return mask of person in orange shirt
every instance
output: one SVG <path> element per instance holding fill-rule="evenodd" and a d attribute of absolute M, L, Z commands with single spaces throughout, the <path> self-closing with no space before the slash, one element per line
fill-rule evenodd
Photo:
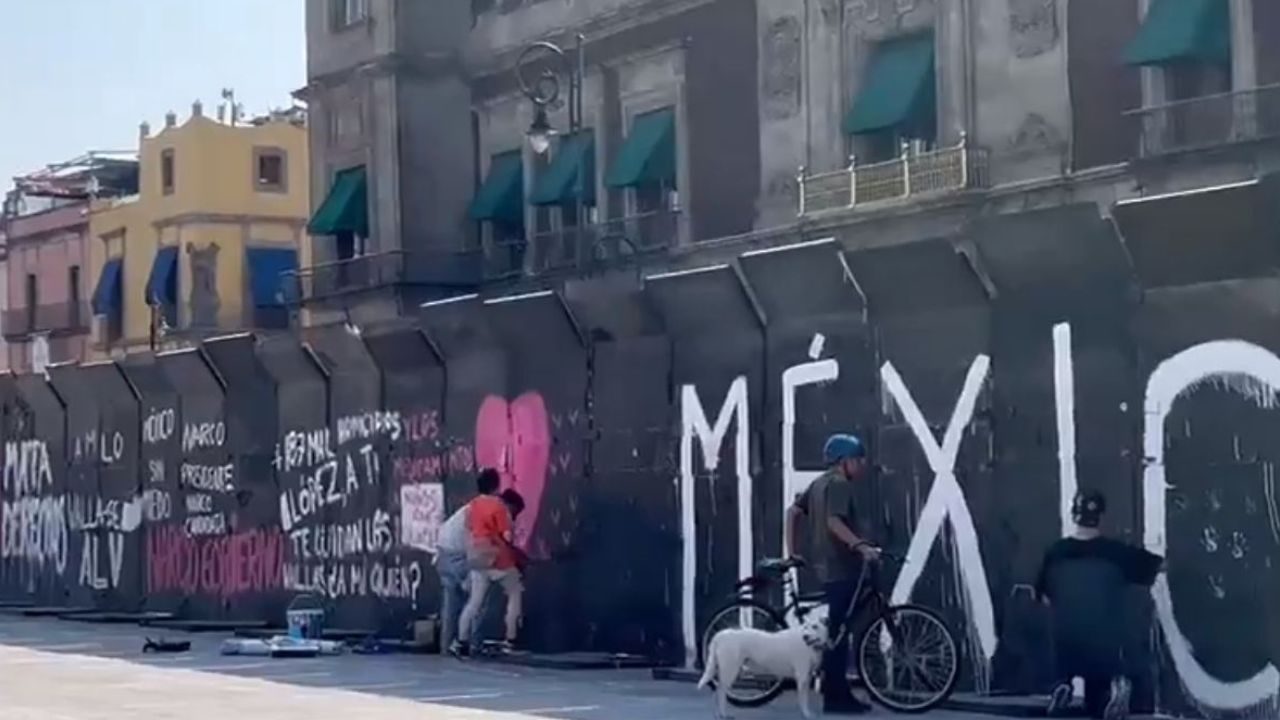
<path fill-rule="evenodd" d="M 490 586 L 495 583 L 501 585 L 507 597 L 503 651 L 511 651 L 517 635 L 522 613 L 522 569 L 527 559 L 523 552 L 514 544 L 514 520 L 524 508 L 524 501 L 518 492 L 508 488 L 498 496 L 479 496 L 471 502 L 467 518 L 467 527 L 469 533 L 467 555 L 470 566 L 470 595 L 460 618 L 457 638 L 450 648 L 451 653 L 460 656 L 467 655 L 475 646 L 472 636 Z"/>

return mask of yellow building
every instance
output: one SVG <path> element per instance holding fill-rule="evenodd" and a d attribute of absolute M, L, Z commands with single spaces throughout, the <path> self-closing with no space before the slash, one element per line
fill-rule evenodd
<path fill-rule="evenodd" d="M 146 123 L 141 128 L 139 153 L 140 175 L 138 196 L 94 203 L 91 210 L 88 276 L 93 282 L 94 355 L 98 357 L 179 346 L 208 335 L 243 329 L 276 329 L 288 327 L 281 273 L 295 270 L 309 212 L 307 134 L 301 113 L 289 111 L 234 125 L 207 118 L 197 102 L 189 119 L 179 126 L 171 113 L 163 130 L 152 136 Z"/>

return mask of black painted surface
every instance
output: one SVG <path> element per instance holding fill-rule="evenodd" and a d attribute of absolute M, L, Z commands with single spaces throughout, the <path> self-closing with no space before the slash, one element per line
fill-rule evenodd
<path fill-rule="evenodd" d="M 991 360 L 954 467 L 958 486 L 936 541 L 910 558 L 923 571 L 911 599 L 941 610 L 965 644 L 965 686 L 1040 692 L 1051 678 L 1047 612 L 1029 592 L 1044 548 L 1062 532 L 1062 477 L 1104 490 L 1111 501 L 1105 529 L 1131 542 L 1167 543 L 1174 633 L 1157 632 L 1149 595 L 1139 590 L 1128 607 L 1138 706 L 1191 715 L 1216 715 L 1216 704 L 1251 704 L 1239 682 L 1261 671 L 1280 647 L 1274 608 L 1280 515 L 1275 497 L 1276 388 L 1248 375 L 1280 366 L 1280 290 L 1273 180 L 1258 184 L 1124 204 L 1106 221 L 1092 204 L 974 220 L 955 237 L 844 253 L 832 242 L 743 256 L 734 266 L 650 278 L 574 282 L 560 295 L 436 303 L 396 325 L 316 330 L 304 340 L 240 336 L 208 341 L 202 349 L 50 371 L 50 376 L 0 376 L 4 474 L 0 598 L 111 609 L 169 609 L 195 619 L 250 618 L 281 624 L 286 603 L 304 587 L 324 593 L 331 624 L 404 634 L 411 620 L 437 613 L 440 595 L 430 560 L 440 522 L 472 496 L 478 466 L 498 466 L 507 485 L 538 496 L 518 535 L 533 555 L 523 640 L 536 650 L 619 650 L 684 660 L 683 596 L 692 591 L 695 637 L 738 579 L 740 538 L 751 539 L 751 562 L 780 552 L 786 474 L 819 471 L 821 441 L 832 431 L 860 432 L 869 442 L 876 472 L 858 491 L 866 534 L 900 552 L 910 546 L 936 481 L 916 429 L 883 380 L 889 365 L 899 374 L 933 438 L 941 442 L 975 357 Z M 1172 357 L 1190 350 L 1192 380 L 1169 408 L 1146 405 L 1149 378 Z M 746 417 L 727 417 L 718 449 L 682 436 L 695 392 L 708 429 L 714 428 L 735 383 L 745 388 Z M 1069 328 L 1073 410 L 1058 404 L 1055 326 Z M 977 532 L 977 558 L 960 551 L 954 526 L 963 511 Z M 229 467 L 227 487 L 214 493 L 205 474 L 187 478 L 182 466 Z M 838 365 L 836 379 L 800 385 L 789 425 L 784 378 L 818 379 Z M 990 624 L 964 582 L 978 567 L 988 580 L 975 597 L 994 608 Z M 1164 447 L 1167 487 L 1147 486 L 1153 453 Z M 694 529 L 687 539 L 682 524 L 681 487 L 692 482 Z M 190 518 L 224 516 L 224 533 L 191 533 Z M 48 522 L 50 535 L 22 533 L 26 505 Z M 751 526 L 739 528 L 740 469 L 750 494 Z M 1193 656 L 1208 678 L 1175 666 L 1170 647 Z M 694 549 L 693 587 L 682 588 L 684 541 Z M 1144 449 L 1144 426 L 1167 410 L 1167 420 Z M 735 451 L 740 421 L 748 431 L 744 465 Z M 1060 428 L 1076 440 L 1074 454 L 1059 447 Z M 501 603 L 493 603 L 485 631 L 493 634 Z"/>

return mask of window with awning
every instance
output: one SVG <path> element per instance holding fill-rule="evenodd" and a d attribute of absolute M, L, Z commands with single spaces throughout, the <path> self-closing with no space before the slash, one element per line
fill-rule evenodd
<path fill-rule="evenodd" d="M 103 266 L 91 302 L 91 306 L 95 315 L 115 316 L 122 312 L 122 259 L 115 258 L 107 261 Z"/>
<path fill-rule="evenodd" d="M 1152 0 L 1141 27 L 1124 51 L 1124 60 L 1127 64 L 1139 66 L 1194 62 L 1229 65 L 1231 61 L 1231 33 L 1229 0 Z"/>
<path fill-rule="evenodd" d="M 298 268 L 297 251 L 291 248 L 268 248 L 250 247 L 245 250 L 246 263 L 248 270 L 250 299 L 255 307 L 278 307 L 283 305 L 283 277 L 285 273 L 296 272 Z"/>
<path fill-rule="evenodd" d="M 530 204 L 537 206 L 565 206 L 576 203 L 580 198 L 585 205 L 595 205 L 595 148 L 593 131 L 580 132 L 562 139 L 558 150 L 546 170 L 539 176 L 529 197 Z"/>
<path fill-rule="evenodd" d="M 309 232 L 313 235 L 333 236 L 347 234 L 368 238 L 369 230 L 366 170 L 362 165 L 340 171 L 336 175 L 328 193 L 312 217 L 308 225 Z"/>
<path fill-rule="evenodd" d="M 173 306 L 177 304 L 178 296 L 177 288 L 178 272 L 178 248 L 173 245 L 159 248 L 154 258 L 145 290 L 145 301 L 149 305 Z"/>
<path fill-rule="evenodd" d="M 520 150 L 513 150 L 492 156 L 486 177 L 471 203 L 468 214 L 471 219 L 480 222 L 492 222 L 510 226 L 522 225 L 524 217 L 524 192 L 522 155 Z"/>
<path fill-rule="evenodd" d="M 878 45 L 872 53 L 860 89 L 843 123 L 845 134 L 852 135 L 892 132 L 905 137 L 933 138 L 936 126 L 936 87 L 934 34 L 930 32 L 886 41 Z"/>
<path fill-rule="evenodd" d="M 676 187 L 677 172 L 676 123 L 674 110 L 670 107 L 639 115 L 632 120 L 631 128 L 611 166 L 605 180 L 606 186 L 613 188 L 634 188 L 644 186 Z"/>

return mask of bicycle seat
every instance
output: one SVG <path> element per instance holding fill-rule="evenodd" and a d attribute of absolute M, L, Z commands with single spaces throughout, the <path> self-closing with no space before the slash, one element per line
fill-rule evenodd
<path fill-rule="evenodd" d="M 761 561 L 758 566 L 759 570 L 763 572 L 784 573 L 794 569 L 805 567 L 805 562 L 799 558 L 769 558 Z"/>

